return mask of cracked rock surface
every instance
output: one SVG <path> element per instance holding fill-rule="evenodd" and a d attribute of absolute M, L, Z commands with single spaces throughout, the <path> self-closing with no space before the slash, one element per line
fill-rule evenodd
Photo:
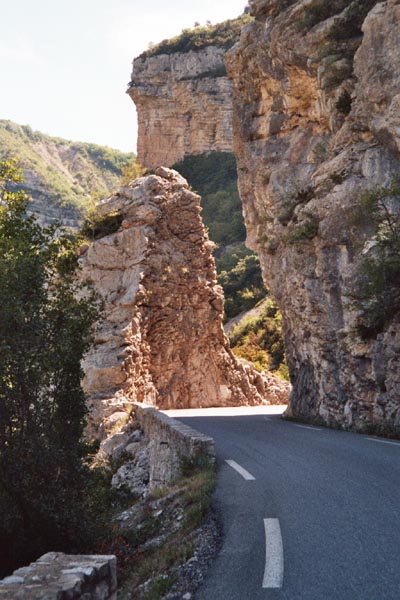
<path fill-rule="evenodd" d="M 272 399 L 287 397 L 288 384 L 270 376 L 264 378 L 250 366 L 241 364 L 232 353 L 222 327 L 223 309 L 223 292 L 217 283 L 214 260 L 211 253 L 213 245 L 208 239 L 200 215 L 200 198 L 189 189 L 187 183 L 177 172 L 160 167 L 155 174 L 136 180 L 102 203 L 100 210 L 105 214 L 113 210 L 122 215 L 122 222 L 118 230 L 83 248 L 81 258 L 82 276 L 92 281 L 96 288 L 106 299 L 105 317 L 97 334 L 95 345 L 84 361 L 84 387 L 89 396 L 89 434 L 104 439 L 112 430 L 114 434 L 126 424 L 133 402 L 143 402 L 164 409 L 268 403 L 270 394 Z"/>

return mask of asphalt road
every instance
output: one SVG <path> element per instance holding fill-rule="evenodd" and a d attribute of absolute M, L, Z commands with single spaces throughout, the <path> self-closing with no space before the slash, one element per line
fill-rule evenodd
<path fill-rule="evenodd" d="M 248 416 L 205 416 L 180 419 L 185 423 L 213 437 L 216 442 L 219 470 L 215 499 L 222 521 L 224 535 L 222 550 L 211 568 L 206 582 L 195 598 L 203 600 L 400 600 L 400 443 L 379 441 L 371 437 L 325 429 L 309 428 L 281 420 L 279 416 L 261 414 Z M 233 459 L 255 479 L 247 480 L 226 462 Z"/>

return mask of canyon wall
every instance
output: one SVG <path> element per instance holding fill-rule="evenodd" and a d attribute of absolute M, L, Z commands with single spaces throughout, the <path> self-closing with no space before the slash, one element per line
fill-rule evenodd
<path fill-rule="evenodd" d="M 181 161 L 187 154 L 200 154 L 212 151 L 232 152 L 232 85 L 227 76 L 224 63 L 225 48 L 211 45 L 201 49 L 139 57 L 133 61 L 133 68 L 128 93 L 136 105 L 138 117 L 138 143 L 137 150 L 139 163 L 148 168 L 154 168 L 161 165 L 170 166 Z"/>
<path fill-rule="evenodd" d="M 400 170 L 400 0 L 383 2 L 336 0 L 328 4 L 314 1 L 253 0 L 250 4 L 255 21 L 243 29 L 240 41 L 227 55 L 226 64 L 234 85 L 234 145 L 238 163 L 239 182 L 248 233 L 248 243 L 260 256 L 265 281 L 270 286 L 282 312 L 288 364 L 293 386 L 288 414 L 348 427 L 381 430 L 400 427 L 400 377 L 399 270 L 398 257 L 400 185 L 393 182 Z"/>
<path fill-rule="evenodd" d="M 81 248 L 82 278 L 90 280 L 106 300 L 105 316 L 98 331 L 94 346 L 84 362 L 85 377 L 84 386 L 89 395 L 89 434 L 102 438 L 125 423 L 133 402 L 142 402 L 165 409 L 174 408 L 256 404 L 270 401 L 281 402 L 287 398 L 287 384 L 276 379 L 271 375 L 260 375 L 252 366 L 240 364 L 232 353 L 222 327 L 223 297 L 221 288 L 217 284 L 214 260 L 211 253 L 213 243 L 209 241 L 200 217 L 200 197 L 190 191 L 186 182 L 177 172 L 160 167 L 154 175 L 136 180 L 99 205 L 100 214 L 116 213 L 120 218 L 115 231 Z"/>

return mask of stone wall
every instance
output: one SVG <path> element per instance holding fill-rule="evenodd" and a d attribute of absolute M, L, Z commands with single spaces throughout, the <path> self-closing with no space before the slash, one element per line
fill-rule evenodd
<path fill-rule="evenodd" d="M 135 405 L 135 416 L 146 436 L 149 440 L 150 488 L 166 484 L 182 475 L 182 463 L 187 460 L 194 464 L 213 463 L 215 459 L 215 445 L 213 439 L 170 417 L 150 407 Z"/>
<path fill-rule="evenodd" d="M 10 576 L 0 581 L 0 600 L 117 600 L 117 568 L 115 556 L 100 556 L 68 555 L 61 553 L 51 552 L 46 554 L 30 565 L 17 570 Z"/>

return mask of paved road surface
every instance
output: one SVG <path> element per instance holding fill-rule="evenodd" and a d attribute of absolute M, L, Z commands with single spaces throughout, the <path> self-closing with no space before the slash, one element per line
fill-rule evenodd
<path fill-rule="evenodd" d="M 216 442 L 219 467 L 216 502 L 222 516 L 224 538 L 222 550 L 210 570 L 208 579 L 196 598 L 205 600 L 400 600 L 400 443 L 389 443 L 366 436 L 324 429 L 310 428 L 281 420 L 279 415 L 267 415 L 263 412 L 237 416 L 214 416 L 206 411 L 193 413 L 203 416 L 183 417 L 182 421 L 213 437 Z M 234 461 L 254 479 L 246 479 L 225 460 Z"/>

